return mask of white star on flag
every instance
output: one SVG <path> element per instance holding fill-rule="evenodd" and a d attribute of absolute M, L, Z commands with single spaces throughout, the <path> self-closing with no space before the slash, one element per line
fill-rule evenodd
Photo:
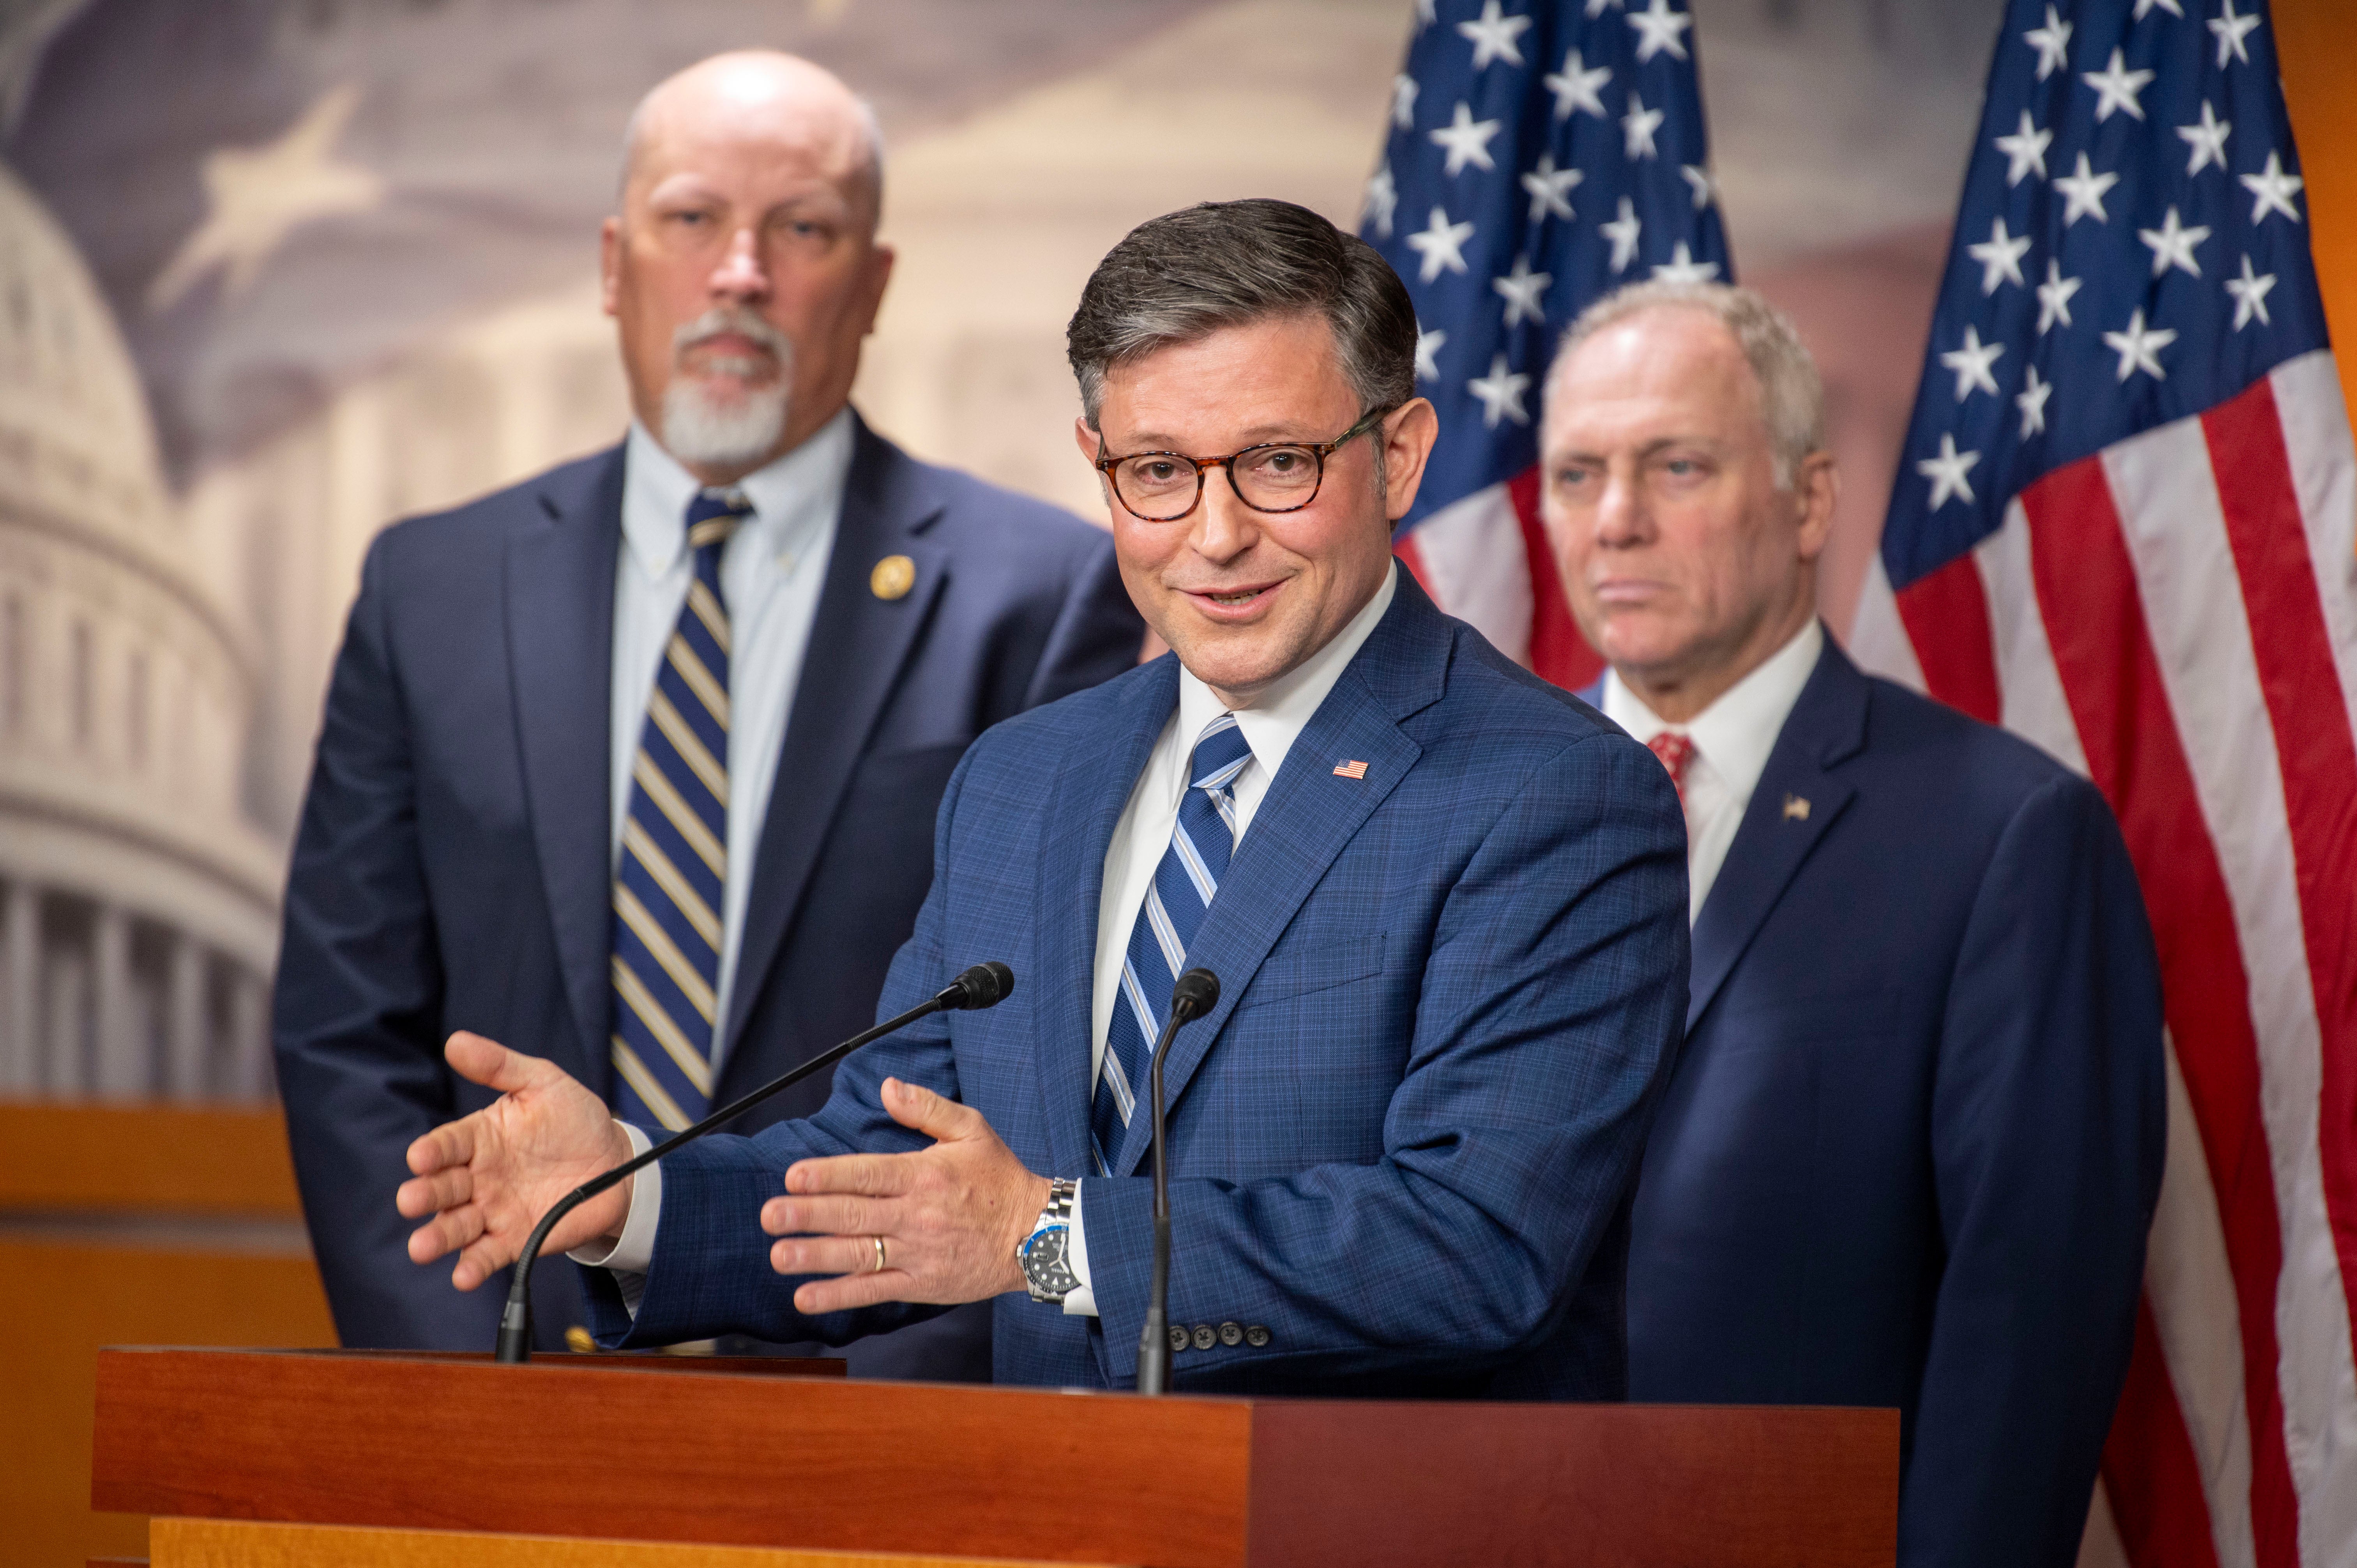
<path fill-rule="evenodd" d="M 1446 149 L 1445 174 L 1458 176 L 1469 162 L 1485 172 L 1496 167 L 1486 145 L 1503 129 L 1502 118 L 1475 122 L 1469 104 L 1461 101 L 1455 105 L 1451 124 L 1427 133 L 1430 142 Z"/>
<path fill-rule="evenodd" d="M 1437 353 L 1448 341 L 1448 334 L 1444 330 L 1425 330 L 1419 325 L 1415 352 L 1415 373 L 1418 380 L 1439 380 L 1439 373 L 1437 362 Z"/>
<path fill-rule="evenodd" d="M 1639 94 L 1632 92 L 1630 97 L 1630 112 L 1620 121 L 1625 135 L 1625 157 L 1631 159 L 1641 158 L 1652 159 L 1657 156 L 1653 135 L 1665 118 L 1665 111 L 1645 109 Z"/>
<path fill-rule="evenodd" d="M 2221 16 L 2208 20 L 2206 25 L 2218 39 L 2217 69 L 2224 70 L 2230 58 L 2245 64 L 2250 63 L 2245 46 L 2246 36 L 2260 25 L 2261 19 L 2257 14 L 2236 14 L 2232 0 L 2224 0 Z"/>
<path fill-rule="evenodd" d="M 1635 213 L 1631 199 L 1624 196 L 1619 199 L 1617 220 L 1599 223 L 1598 231 L 1612 244 L 1611 269 L 1616 274 L 1625 269 L 1636 255 L 1642 222 Z"/>
<path fill-rule="evenodd" d="M 1952 498 L 1960 498 L 1969 506 L 1975 499 L 1966 477 L 1980 459 L 1978 451 L 1958 453 L 1953 434 L 1942 434 L 1940 455 L 1936 457 L 1920 460 L 1917 465 L 1918 473 L 1932 480 L 1933 487 L 1929 508 L 1935 511 Z"/>
<path fill-rule="evenodd" d="M 1420 282 L 1426 284 L 1433 282 L 1443 269 L 1461 274 L 1467 270 L 1461 247 L 1475 232 L 1471 220 L 1451 225 L 1443 208 L 1435 206 L 1431 210 L 1427 230 L 1405 237 L 1405 242 L 1421 256 Z"/>
<path fill-rule="evenodd" d="M 2266 295 L 2276 285 L 2276 274 L 2255 274 L 2251 257 L 2245 253 L 2241 259 L 2241 277 L 2227 280 L 2223 286 L 2236 303 L 2232 329 L 2240 332 L 2255 317 L 2264 326 L 2272 325 L 2265 303 Z"/>
<path fill-rule="evenodd" d="M 2233 124 L 2218 120 L 2210 102 L 2205 99 L 2201 104 L 2201 115 L 2200 123 L 2177 127 L 2177 134 L 2190 145 L 2190 150 L 2187 174 L 2195 174 L 2212 161 L 2222 170 L 2228 166 L 2224 149 Z"/>
<path fill-rule="evenodd" d="M 2036 368 L 2033 364 L 2026 370 L 2024 391 L 2017 395 L 2014 400 L 2022 415 L 2021 438 L 2025 439 L 2043 432 L 2046 426 L 2044 411 L 2046 403 L 2053 390 L 2052 384 L 2041 380 Z"/>
<path fill-rule="evenodd" d="M 1543 153 L 1532 170 L 1520 176 L 1520 183 L 1532 199 L 1527 219 L 1534 223 L 1542 222 L 1549 214 L 1566 220 L 1576 218 L 1576 211 L 1567 199 L 1569 191 L 1584 181 L 1584 174 L 1577 168 L 1556 169 L 1550 154 Z"/>
<path fill-rule="evenodd" d="M 1978 338 L 1975 327 L 1967 324 L 1963 343 L 1957 349 L 1943 352 L 1940 357 L 1943 365 L 1956 373 L 1956 401 L 1963 403 L 1975 390 L 1983 390 L 1995 396 L 1999 391 L 1991 371 L 1991 365 L 2006 352 L 2003 343 L 1984 344 Z"/>
<path fill-rule="evenodd" d="M 2141 21 L 2157 6 L 2181 19 L 2184 14 L 2179 7 L 2179 0 L 2136 0 L 2132 21 Z"/>
<path fill-rule="evenodd" d="M 1534 25 L 1530 16 L 1502 16 L 1500 0 L 1485 0 L 1481 16 L 1477 19 L 1458 24 L 1457 31 L 1474 45 L 1473 69 L 1479 70 L 1501 59 L 1517 67 L 1524 64 L 1516 41 L 1520 34 Z"/>
<path fill-rule="evenodd" d="M 1398 198 L 1395 182 L 1387 161 L 1369 179 L 1365 188 L 1367 212 L 1383 237 L 1391 237 Z"/>
<path fill-rule="evenodd" d="M 1669 0 L 1651 0 L 1647 12 L 1629 14 L 1623 18 L 1640 34 L 1635 58 L 1639 64 L 1643 64 L 1659 53 L 1666 51 L 1679 60 L 1685 60 L 1689 56 L 1679 37 L 1693 25 L 1691 15 L 1668 10 Z"/>
<path fill-rule="evenodd" d="M 2072 325 L 2069 306 L 2070 299 L 2083 286 L 2082 278 L 2061 276 L 2058 260 L 2050 258 L 2046 279 L 2035 291 L 2040 304 L 2039 335 L 2042 336 L 2056 323 L 2067 328 Z"/>
<path fill-rule="evenodd" d="M 1495 355 L 1488 377 L 1469 380 L 1468 388 L 1484 405 L 1484 426 L 1495 429 L 1501 416 L 1522 424 L 1529 424 L 1529 416 L 1523 403 L 1523 393 L 1532 380 L 1528 374 L 1510 371 L 1506 356 L 1501 352 Z"/>
<path fill-rule="evenodd" d="M 1492 289 L 1505 299 L 1504 326 L 1510 329 L 1525 319 L 1544 321 L 1544 312 L 1541 296 L 1553 280 L 1548 273 L 1532 273 L 1527 256 L 1517 256 L 1512 269 L 1506 276 L 1492 278 Z"/>
<path fill-rule="evenodd" d="M 2091 214 L 2100 221 L 2108 222 L 2108 215 L 2104 204 L 2105 194 L 2119 182 L 2119 175 L 2108 172 L 2098 174 L 2092 171 L 2087 155 L 2083 151 L 2077 156 L 2074 175 L 2054 177 L 2053 188 L 2067 198 L 2063 222 L 2066 230 L 2082 217 Z"/>
<path fill-rule="evenodd" d="M 1994 138 L 1994 145 L 2009 157 L 2008 187 L 2017 186 L 2028 174 L 2034 172 L 2041 178 L 2049 177 L 2044 156 L 2055 134 L 2051 130 L 2040 130 L 2034 124 L 2030 112 L 2026 109 L 2020 113 L 2019 128 L 2016 134 Z"/>
<path fill-rule="evenodd" d="M 2104 122 L 2116 108 L 2141 121 L 2146 119 L 2137 96 L 2153 79 L 2156 72 L 2148 70 L 2130 71 L 2124 67 L 2124 50 L 2115 47 L 2105 71 L 2082 73 L 2082 80 L 2099 93 L 2094 116 L 2098 124 Z"/>
<path fill-rule="evenodd" d="M 2281 167 L 2279 155 L 2271 149 L 2263 170 L 2259 175 L 2243 175 L 2239 179 L 2255 197 L 2251 221 L 2260 223 L 2271 210 L 2279 212 L 2295 223 L 2301 221 L 2298 211 L 2288 199 L 2304 186 L 2304 178 L 2286 174 Z"/>
<path fill-rule="evenodd" d="M 2141 307 L 2134 311 L 2127 328 L 2124 331 L 2104 333 L 2104 342 L 2120 355 L 2116 379 L 2124 384 L 2135 371 L 2141 371 L 2158 380 L 2166 380 L 2166 372 L 2158 361 L 2158 351 L 2174 342 L 2179 335 L 2173 329 L 2147 328 Z"/>
<path fill-rule="evenodd" d="M 1706 166 L 1694 165 L 1681 165 L 1681 175 L 1693 189 L 1695 209 L 1699 211 L 1707 208 L 1716 198 L 1717 187 L 1714 176 Z"/>
<path fill-rule="evenodd" d="M 2008 234 L 2003 217 L 1994 220 L 1990 237 L 1987 241 L 1967 246 L 1968 254 L 1983 265 L 1983 295 L 1993 295 L 2000 282 L 2008 281 L 2018 287 L 2026 284 L 2019 262 L 2031 247 L 2032 241 L 2029 235 L 2012 236 Z"/>
<path fill-rule="evenodd" d="M 165 310 L 207 276 L 220 272 L 224 296 L 240 295 L 256 281 L 271 257 L 295 231 L 323 219 L 373 210 L 384 201 L 385 183 L 370 168 L 337 158 L 336 147 L 361 101 L 361 88 L 348 83 L 328 90 L 274 141 L 257 146 L 220 148 L 205 156 L 200 171 L 209 209 L 149 286 L 145 300 L 152 310 Z"/>
<path fill-rule="evenodd" d="M 1709 282 L 1717 277 L 1719 268 L 1717 263 L 1694 261 L 1687 242 L 1680 241 L 1674 245 L 1671 263 L 1653 267 L 1652 275 L 1655 281 L 1680 285 Z"/>
<path fill-rule="evenodd" d="M 1415 79 L 1404 73 L 1395 76 L 1393 84 L 1392 117 L 1394 124 L 1401 129 L 1408 129 L 1413 127 L 1415 103 L 1421 88 Z"/>
<path fill-rule="evenodd" d="M 1585 111 L 1600 119 L 1609 117 L 1598 90 L 1612 77 L 1609 67 L 1585 69 L 1581 52 L 1575 49 L 1566 54 L 1561 72 L 1546 74 L 1542 82 L 1555 96 L 1554 116 L 1565 120 L 1577 109 Z"/>
<path fill-rule="evenodd" d="M 1592 20 L 1598 18 L 1606 9 L 1624 9 L 1625 0 L 1587 0 L 1585 13 L 1587 18 Z"/>
<path fill-rule="evenodd" d="M 2199 264 L 2193 254 L 2194 247 L 2211 235 L 2212 230 L 2206 226 L 2183 227 L 2180 223 L 2178 207 L 2171 205 L 2167 209 L 2160 230 L 2138 230 L 2139 240 L 2153 251 L 2152 276 L 2158 277 L 2174 265 L 2196 277 L 2201 275 Z"/>
<path fill-rule="evenodd" d="M 1416 30 L 1419 34 L 1423 28 L 1437 22 L 1437 0 L 1415 0 L 1415 12 Z"/>
<path fill-rule="evenodd" d="M 2054 70 L 2067 69 L 2069 41 L 2074 29 L 2074 24 L 2061 19 L 2054 6 L 2050 4 L 2046 9 L 2046 23 L 2044 27 L 2028 31 L 2023 35 L 2024 40 L 2038 50 L 2040 57 L 2036 79 L 2043 82 Z"/>

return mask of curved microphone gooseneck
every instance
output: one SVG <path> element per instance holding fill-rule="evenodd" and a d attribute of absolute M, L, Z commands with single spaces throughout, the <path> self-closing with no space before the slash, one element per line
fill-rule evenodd
<path fill-rule="evenodd" d="M 581 1185 L 552 1206 L 533 1230 L 513 1266 L 513 1276 L 498 1334 L 495 1359 L 500 1364 L 522 1364 L 530 1359 L 531 1316 L 528 1286 L 531 1269 L 554 1226 L 582 1203 L 607 1191 L 632 1175 L 859 1048 L 938 1011 L 986 1009 L 1006 999 L 1013 991 L 1016 978 L 1008 965 L 994 961 L 969 967 L 932 998 L 803 1062 L 779 1078 L 716 1111 L 675 1135 Z"/>
<path fill-rule="evenodd" d="M 1216 1008 L 1221 983 L 1210 970 L 1197 967 L 1179 976 L 1174 985 L 1168 1021 L 1152 1056 L 1149 1075 L 1153 1197 L 1153 1247 L 1149 1297 L 1138 1349 L 1138 1390 L 1141 1394 L 1160 1395 L 1168 1391 L 1171 1349 L 1168 1323 L 1168 1273 L 1170 1234 L 1165 1123 L 1164 1064 L 1168 1047 L 1183 1026 Z"/>

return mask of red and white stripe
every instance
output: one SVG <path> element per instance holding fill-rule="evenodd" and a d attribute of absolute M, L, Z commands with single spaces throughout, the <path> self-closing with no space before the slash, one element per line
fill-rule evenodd
<path fill-rule="evenodd" d="M 1398 541 L 1395 553 L 1445 612 L 1470 623 L 1496 647 L 1544 678 L 1567 689 L 1581 689 L 1601 674 L 1602 661 L 1580 634 L 1571 616 L 1539 515 L 1536 470 L 1534 467 L 1511 480 L 1491 486 L 1433 513 Z"/>
<path fill-rule="evenodd" d="M 1861 661 L 2028 736 L 2099 784 L 2119 818 L 2150 910 L 2163 966 L 2169 1047 L 2169 1150 L 2130 1379 L 2110 1440 L 2083 1561 L 2160 1568 L 2357 1568 L 2357 1383 L 2349 1274 L 2357 1265 L 2357 456 L 2331 356 L 2320 351 L 2287 363 L 2233 399 L 2042 477 L 2011 502 L 1999 532 L 1894 597 L 1877 564 L 1850 639 Z"/>

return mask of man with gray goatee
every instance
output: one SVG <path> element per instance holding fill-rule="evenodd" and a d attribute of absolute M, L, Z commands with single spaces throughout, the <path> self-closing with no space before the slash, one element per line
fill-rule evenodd
<path fill-rule="evenodd" d="M 873 115 L 837 79 L 790 55 L 748 51 L 712 58 L 655 88 L 630 121 L 618 209 L 601 234 L 605 308 L 617 320 L 634 418 L 623 444 L 448 513 L 401 522 L 375 542 L 336 668 L 288 888 L 274 1025 L 279 1077 L 313 1241 L 345 1345 L 479 1350 L 491 1347 L 500 1303 L 412 1264 L 393 1197 L 414 1138 L 495 1098 L 445 1066 L 444 1039 L 461 1028 L 491 1034 L 587 1084 L 637 1143 L 662 1136 L 868 1024 L 891 956 L 909 933 L 930 877 L 935 807 L 967 744 L 996 722 L 1133 666 L 1144 629 L 1120 583 L 1110 536 L 1055 510 L 912 459 L 867 428 L 846 402 L 894 258 L 877 240 L 883 156 Z M 988 1313 L 969 1310 L 859 1347 L 854 1371 L 946 1380 L 988 1375 Z M 586 1317 L 574 1266 L 555 1259 L 535 1278 L 536 1320 L 553 1344 Z M 829 1088 L 823 1076 L 749 1116 L 743 1130 L 816 1109 Z"/>

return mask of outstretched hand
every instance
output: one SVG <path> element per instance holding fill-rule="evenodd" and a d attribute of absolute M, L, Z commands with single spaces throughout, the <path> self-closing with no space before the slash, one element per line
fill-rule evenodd
<path fill-rule="evenodd" d="M 1026 1287 L 1015 1253 L 1048 1201 L 1049 1183 L 1025 1167 L 976 1111 L 914 1084 L 889 1078 L 882 1084 L 881 1103 L 896 1122 L 937 1140 L 931 1148 L 901 1155 L 853 1155 L 798 1162 L 784 1175 L 788 1197 L 768 1200 L 759 1218 L 765 1232 L 784 1238 L 771 1248 L 771 1265 L 780 1274 L 832 1274 L 843 1277 L 806 1282 L 794 1294 L 796 1309 L 814 1315 L 887 1302 L 964 1303 Z"/>
<path fill-rule="evenodd" d="M 408 1147 L 407 1163 L 414 1176 L 398 1188 L 395 1204 L 404 1218 L 427 1220 L 409 1238 L 408 1255 L 420 1265 L 457 1251 L 451 1281 L 459 1291 L 470 1291 L 514 1261 L 540 1216 L 575 1187 L 630 1157 L 630 1144 L 602 1102 L 556 1066 L 462 1030 L 447 1041 L 445 1058 L 467 1079 L 503 1092 L 490 1106 L 425 1133 Z M 619 1232 L 628 1213 L 631 1184 L 627 1182 L 575 1209 L 549 1236 L 545 1251 L 559 1253 Z"/>

